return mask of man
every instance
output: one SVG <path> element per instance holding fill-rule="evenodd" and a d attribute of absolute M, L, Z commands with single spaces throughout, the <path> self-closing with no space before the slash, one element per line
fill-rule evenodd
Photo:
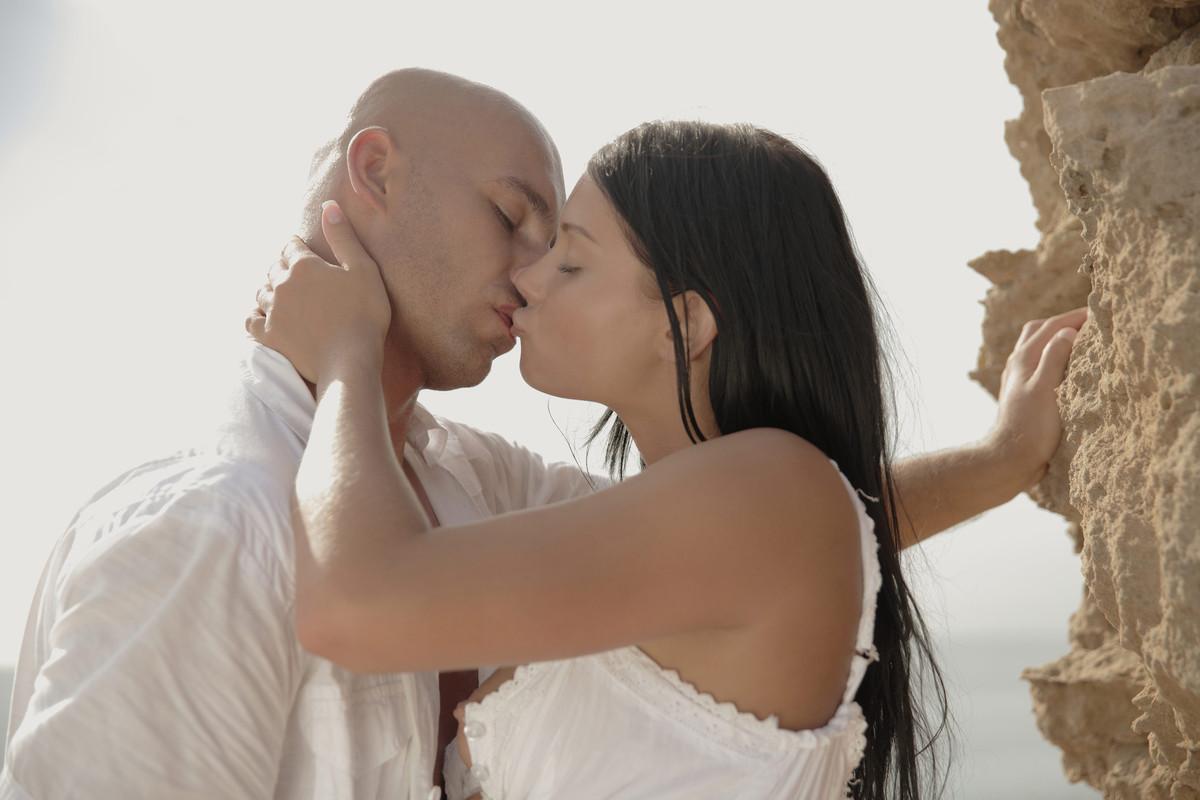
<path fill-rule="evenodd" d="M 223 423 L 210 441 L 122 474 L 83 507 L 57 545 L 38 586 L 18 666 L 0 800 L 66 798 L 438 798 L 438 757 L 455 730 L 449 711 L 478 681 L 430 674 L 356 675 L 301 650 L 292 625 L 292 485 L 316 406 L 311 388 L 279 353 L 252 345 Z M 384 379 L 392 444 L 434 524 L 459 523 L 591 492 L 591 480 L 573 467 L 552 464 L 496 436 L 432 417 L 415 402 L 420 389 L 468 387 L 483 380 L 494 357 L 512 347 L 507 317 L 520 302 L 509 275 L 544 253 L 553 238 L 564 193 L 559 157 L 546 132 L 526 110 L 496 91 L 444 74 L 408 69 L 377 79 L 355 103 L 341 133 L 317 154 L 299 234 L 320 256 L 333 260 L 319 223 L 321 201 L 336 199 L 383 273 L 396 314 L 388 338 Z M 898 467 L 905 539 L 910 544 L 1007 500 L 1039 479 L 1059 437 L 1053 394 L 1069 350 L 1050 338 L 1066 317 L 1030 328 L 1014 365 L 995 434 L 979 444 L 905 462 Z"/>

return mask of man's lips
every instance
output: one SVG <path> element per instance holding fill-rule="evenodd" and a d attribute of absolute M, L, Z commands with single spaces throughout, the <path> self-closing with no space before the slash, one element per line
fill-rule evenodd
<path fill-rule="evenodd" d="M 503 305 L 505 306 L 496 307 L 495 311 L 502 320 L 508 330 L 510 336 L 513 336 L 513 324 L 512 315 L 518 306 L 514 305 Z"/>

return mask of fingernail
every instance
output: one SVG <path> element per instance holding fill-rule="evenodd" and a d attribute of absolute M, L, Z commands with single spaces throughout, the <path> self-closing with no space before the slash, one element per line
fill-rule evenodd
<path fill-rule="evenodd" d="M 340 224 L 343 220 L 343 216 L 339 206 L 336 201 L 330 200 L 323 202 L 322 207 L 323 211 L 327 213 L 329 221 L 334 224 Z"/>

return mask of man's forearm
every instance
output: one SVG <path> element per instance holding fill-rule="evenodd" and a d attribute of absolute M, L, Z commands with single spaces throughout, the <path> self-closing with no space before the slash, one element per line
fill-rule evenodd
<path fill-rule="evenodd" d="M 988 444 L 980 442 L 956 448 L 913 456 L 894 463 L 893 472 L 897 497 L 897 511 L 902 547 L 908 547 L 1004 503 L 1032 484 L 1032 476 L 1024 475 L 1012 467 L 1010 461 Z"/>

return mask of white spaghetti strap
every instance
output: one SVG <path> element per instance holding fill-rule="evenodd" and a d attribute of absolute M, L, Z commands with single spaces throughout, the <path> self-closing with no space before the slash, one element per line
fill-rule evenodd
<path fill-rule="evenodd" d="M 870 495 L 866 493 L 862 490 L 856 487 L 855 491 L 864 498 L 875 502 L 879 502 L 879 498 Z"/>

